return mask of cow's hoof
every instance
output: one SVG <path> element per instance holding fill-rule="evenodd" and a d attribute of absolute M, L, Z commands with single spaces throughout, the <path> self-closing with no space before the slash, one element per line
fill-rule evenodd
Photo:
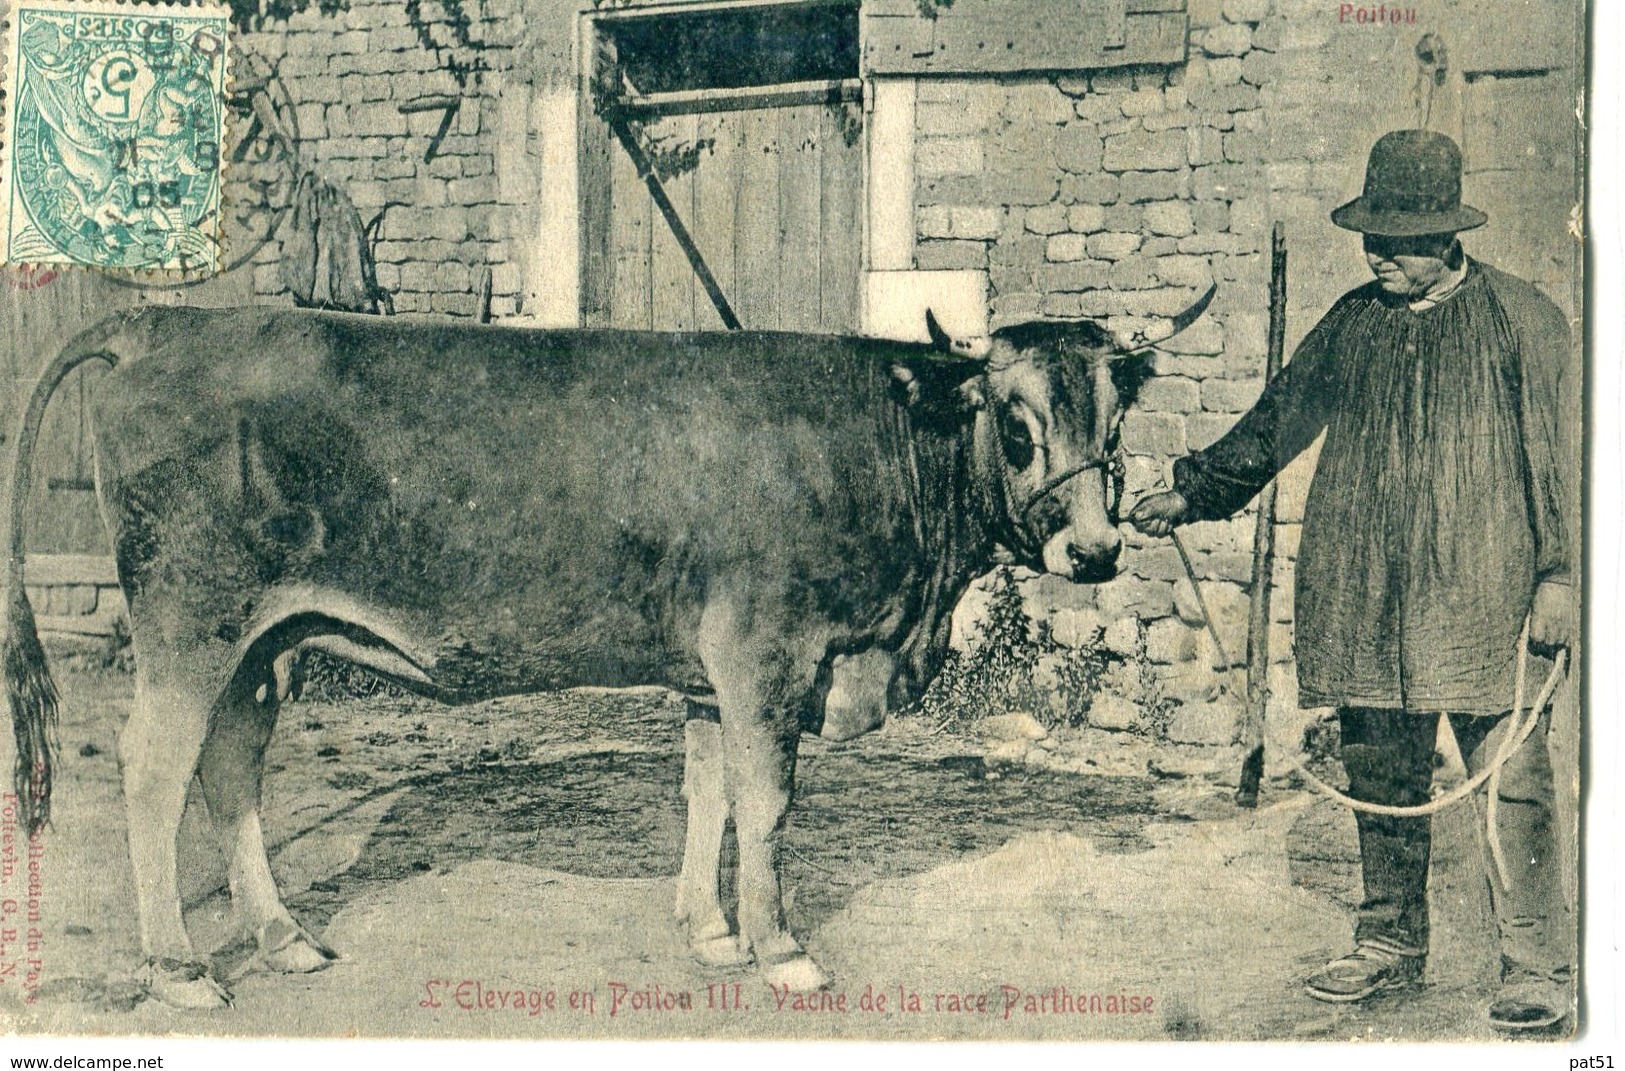
<path fill-rule="evenodd" d="M 739 936 L 730 934 L 718 937 L 693 939 L 690 944 L 692 956 L 703 966 L 725 968 L 746 966 L 751 962 L 752 957 L 745 943 Z"/>
<path fill-rule="evenodd" d="M 174 1008 L 191 1011 L 221 1010 L 231 1005 L 231 994 L 212 978 L 207 964 L 164 958 L 150 959 L 138 975 L 138 980 L 148 996 Z"/>
<path fill-rule="evenodd" d="M 302 927 L 290 920 L 282 919 L 270 923 L 259 933 L 260 959 L 267 968 L 278 973 L 311 973 L 326 968 L 338 955 Z"/>
<path fill-rule="evenodd" d="M 798 954 L 762 969 L 763 980 L 775 988 L 785 988 L 797 992 L 812 992 L 824 989 L 831 984 L 833 978 L 805 954 Z"/>

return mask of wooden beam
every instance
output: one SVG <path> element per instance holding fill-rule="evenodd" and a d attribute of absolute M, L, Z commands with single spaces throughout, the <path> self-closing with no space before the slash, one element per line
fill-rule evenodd
<path fill-rule="evenodd" d="M 938 10 L 934 18 L 922 17 L 914 5 L 891 0 L 866 4 L 863 10 L 863 71 L 870 75 L 986 74 L 1092 69 L 1130 65 L 1179 63 L 1186 58 L 1187 17 L 1184 0 L 1077 0 L 1063 5 L 1046 0 L 956 0 L 955 5 Z"/>
<path fill-rule="evenodd" d="M 830 79 L 773 85 L 674 91 L 623 97 L 612 109 L 617 117 L 640 120 L 670 116 L 726 111 L 856 102 L 862 101 L 863 87 L 860 79 Z"/>
<path fill-rule="evenodd" d="M 733 331 L 741 330 L 741 323 L 704 260 L 637 139 L 620 116 L 610 116 L 607 123 L 631 159 L 639 176 L 645 183 L 652 199 L 660 211 L 727 329 Z"/>
<path fill-rule="evenodd" d="M 614 24 L 661 17 L 731 13 L 743 10 L 770 8 L 803 8 L 837 6 L 857 7 L 860 0 L 697 0 L 697 2 L 671 2 L 637 3 L 624 7 L 590 13 L 588 17 L 601 24 Z"/>

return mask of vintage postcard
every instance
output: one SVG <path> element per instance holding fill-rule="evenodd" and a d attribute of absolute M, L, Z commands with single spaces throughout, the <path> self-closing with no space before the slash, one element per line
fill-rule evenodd
<path fill-rule="evenodd" d="M 6 395 L 3 790 L 0 794 L 0 1027 L 37 1037 L 1573 1042 L 1604 1021 L 1580 935 L 1613 907 L 1585 895 L 1586 779 L 1614 773 L 1585 724 L 1587 566 L 1586 7 L 1575 0 L 379 0 L 227 0 L 227 4 L 12 0 L 4 12 L 0 339 Z"/>

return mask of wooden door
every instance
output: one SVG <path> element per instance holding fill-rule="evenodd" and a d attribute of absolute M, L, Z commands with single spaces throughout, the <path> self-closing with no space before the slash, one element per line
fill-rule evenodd
<path fill-rule="evenodd" d="M 644 125 L 644 144 L 667 161 L 688 152 L 691 165 L 663 178 L 666 192 L 744 328 L 852 334 L 858 328 L 861 239 L 862 162 L 858 104 L 806 104 L 664 117 Z M 665 330 L 720 330 L 724 325 L 626 153 L 611 143 L 607 265 L 609 324 L 621 328 Z"/>
<path fill-rule="evenodd" d="M 0 373 L 11 392 L 0 416 L 0 436 L 9 444 L 40 373 L 74 335 L 116 311 L 151 303 L 220 306 L 252 303 L 252 264 L 191 286 L 170 289 L 134 287 L 79 268 L 29 274 L 12 267 L 0 268 Z M 106 372 L 106 366 L 97 362 L 79 368 L 56 392 L 45 419 L 35 459 L 33 498 L 28 508 L 30 553 L 110 554 L 102 521 L 88 483 L 92 468 L 88 405 L 89 386 Z M 7 471 L 0 482 L 11 480 Z M 0 453 L 9 459 L 10 449 Z"/>

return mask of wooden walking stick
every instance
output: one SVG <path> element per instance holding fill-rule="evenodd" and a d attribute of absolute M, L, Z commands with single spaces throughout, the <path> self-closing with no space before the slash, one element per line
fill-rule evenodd
<path fill-rule="evenodd" d="M 1264 766 L 1264 731 L 1268 700 L 1268 676 L 1270 665 L 1271 581 L 1273 569 L 1276 484 L 1272 479 L 1259 496 L 1253 553 L 1253 583 L 1249 605 L 1246 709 L 1237 730 L 1237 739 L 1245 748 L 1235 799 L 1239 806 L 1256 808 Z M 1270 301 L 1266 364 L 1266 384 L 1280 373 L 1283 361 L 1286 306 L 1286 252 L 1283 223 L 1276 221 L 1272 230 Z"/>

